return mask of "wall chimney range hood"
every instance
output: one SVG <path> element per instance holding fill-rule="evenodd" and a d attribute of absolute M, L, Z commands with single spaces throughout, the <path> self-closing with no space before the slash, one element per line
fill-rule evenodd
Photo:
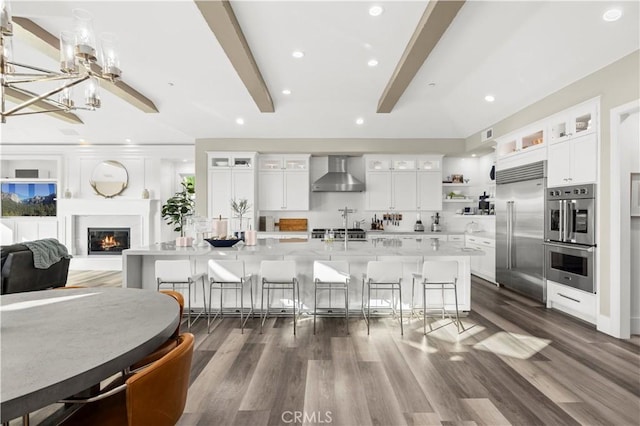
<path fill-rule="evenodd" d="M 313 192 L 363 192 L 365 189 L 365 184 L 351 175 L 347 170 L 347 156 L 328 155 L 328 172 L 320 178 L 314 182 L 311 186 Z"/>

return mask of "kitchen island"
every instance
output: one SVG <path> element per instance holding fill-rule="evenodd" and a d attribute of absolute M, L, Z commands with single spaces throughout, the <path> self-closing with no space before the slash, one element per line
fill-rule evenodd
<path fill-rule="evenodd" d="M 244 260 L 246 272 L 253 274 L 254 299 L 256 307 L 260 306 L 260 283 L 259 270 L 261 260 L 296 260 L 303 311 L 313 310 L 313 261 L 318 260 L 345 260 L 349 262 L 351 279 L 350 290 L 350 310 L 359 311 L 361 307 L 362 287 L 362 275 L 366 270 L 367 262 L 373 260 L 393 260 L 401 262 L 403 266 L 402 288 L 403 296 L 402 300 L 404 308 L 409 308 L 412 300 L 412 284 L 413 274 L 421 271 L 423 260 L 458 260 L 458 302 L 460 311 L 470 311 L 470 256 L 484 256 L 483 250 L 470 249 L 459 243 L 441 242 L 436 239 L 417 237 L 413 239 L 391 239 L 349 242 L 346 247 L 343 241 L 325 242 L 317 240 L 297 241 L 272 239 L 260 240 L 256 246 L 246 246 L 241 243 L 229 248 L 215 248 L 208 244 L 194 247 L 177 247 L 172 243 L 164 243 L 146 247 L 123 250 L 123 287 L 156 290 L 154 267 L 156 260 L 187 259 L 191 261 L 194 273 L 206 273 L 208 259 Z M 318 294 L 318 305 L 326 311 L 343 306 L 342 294 L 322 292 Z M 372 295 L 372 306 L 389 306 L 389 292 L 382 291 Z M 290 295 L 282 291 L 272 298 L 272 307 L 290 306 Z M 202 286 L 197 284 L 195 299 L 191 302 L 192 307 L 202 306 Z M 226 292 L 224 300 L 225 306 L 240 306 L 232 292 Z M 416 285 L 414 304 L 422 307 L 422 287 Z M 447 292 L 445 302 L 447 309 L 454 310 L 454 295 Z M 433 291 L 428 294 L 430 303 L 440 303 L 440 292 Z M 219 296 L 216 291 L 214 302 L 215 307 Z M 249 300 L 247 292 L 245 301 Z"/>

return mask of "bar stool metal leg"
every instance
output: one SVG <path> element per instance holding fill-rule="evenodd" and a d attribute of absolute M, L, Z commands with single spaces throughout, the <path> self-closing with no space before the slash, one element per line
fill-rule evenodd
<path fill-rule="evenodd" d="M 399 283 L 398 286 L 399 298 L 400 302 L 399 305 L 400 317 L 401 335 L 403 335 L 403 324 L 402 305 L 402 298 L 401 283 Z"/>

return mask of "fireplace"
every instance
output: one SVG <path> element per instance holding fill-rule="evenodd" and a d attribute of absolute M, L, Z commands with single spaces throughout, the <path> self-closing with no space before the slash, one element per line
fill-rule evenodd
<path fill-rule="evenodd" d="M 88 255 L 119 255 L 124 250 L 130 248 L 130 228 L 88 228 Z"/>

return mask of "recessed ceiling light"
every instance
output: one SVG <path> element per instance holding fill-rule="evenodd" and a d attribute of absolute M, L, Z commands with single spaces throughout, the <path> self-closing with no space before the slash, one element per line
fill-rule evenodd
<path fill-rule="evenodd" d="M 435 82 L 432 82 L 428 83 L 428 86 L 431 87 L 435 87 L 436 85 L 436 83 Z"/>
<path fill-rule="evenodd" d="M 382 14 L 384 10 L 381 6 L 372 6 L 369 10 L 369 14 L 372 16 L 378 16 Z"/>
<path fill-rule="evenodd" d="M 476 157 L 476 154 L 475 153 L 470 156 L 472 157 Z"/>
<path fill-rule="evenodd" d="M 378 65 L 378 60 L 374 59 L 370 59 L 367 63 L 369 67 L 374 67 Z"/>
<path fill-rule="evenodd" d="M 282 90 L 282 94 L 286 95 L 290 95 L 291 94 L 291 90 L 287 89 L 283 89 L 285 90 Z"/>
<path fill-rule="evenodd" d="M 358 125 L 362 125 L 364 123 L 364 119 L 362 118 L 357 118 L 356 120 L 356 124 Z"/>
<path fill-rule="evenodd" d="M 297 59 L 303 58 L 305 53 L 299 50 L 296 50 L 292 52 L 292 56 Z"/>
<path fill-rule="evenodd" d="M 172 82 L 168 82 L 168 85 L 172 87 L 174 86 L 174 83 Z"/>
<path fill-rule="evenodd" d="M 484 99 L 485 99 L 486 102 L 493 102 L 495 101 L 495 97 L 492 95 L 486 95 Z"/>
<path fill-rule="evenodd" d="M 613 9 L 609 9 L 603 14 L 602 19 L 607 22 L 612 22 L 616 21 L 621 18 L 622 14 L 622 10 L 617 8 L 611 8 Z"/>
<path fill-rule="evenodd" d="M 131 143 L 132 140 L 130 138 L 126 138 L 125 141 L 127 143 Z"/>
<path fill-rule="evenodd" d="M 245 122 L 243 118 L 240 117 L 236 119 L 236 123 L 239 125 L 243 125 Z"/>

